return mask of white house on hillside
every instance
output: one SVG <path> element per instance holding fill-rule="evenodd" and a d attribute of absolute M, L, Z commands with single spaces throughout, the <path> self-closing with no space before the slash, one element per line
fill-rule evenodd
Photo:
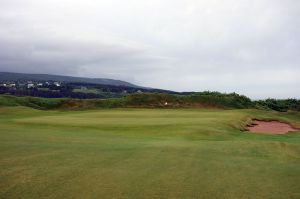
<path fill-rule="evenodd" d="M 34 86 L 34 84 L 32 83 L 28 83 L 27 86 L 27 88 L 33 88 Z"/>
<path fill-rule="evenodd" d="M 62 85 L 58 82 L 54 82 L 53 84 L 58 87 L 60 87 Z"/>

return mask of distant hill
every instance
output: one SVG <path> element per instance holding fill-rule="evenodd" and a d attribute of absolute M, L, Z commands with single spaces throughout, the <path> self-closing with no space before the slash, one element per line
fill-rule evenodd
<path fill-rule="evenodd" d="M 4 72 L 0 72 L 0 81 L 49 81 L 70 82 L 83 83 L 94 84 L 105 85 L 120 86 L 124 86 L 137 88 L 141 88 L 141 87 L 130 83 L 125 81 L 111 79 L 101 78 L 87 78 L 81 77 L 63 76 L 59 75 L 41 74 L 30 74 L 20 73 Z"/>

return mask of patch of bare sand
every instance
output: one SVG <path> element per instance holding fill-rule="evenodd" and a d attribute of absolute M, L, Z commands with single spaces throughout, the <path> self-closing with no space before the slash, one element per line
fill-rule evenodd
<path fill-rule="evenodd" d="M 293 127 L 289 124 L 277 121 L 267 121 L 253 120 L 253 122 L 250 126 L 249 124 L 246 129 L 250 132 L 253 133 L 273 134 L 285 134 L 289 132 L 293 132 L 298 131 L 300 130 Z"/>

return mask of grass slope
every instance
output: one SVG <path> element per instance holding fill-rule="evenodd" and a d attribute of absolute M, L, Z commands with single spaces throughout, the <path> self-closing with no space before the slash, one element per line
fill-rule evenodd
<path fill-rule="evenodd" d="M 75 109 L 110 108 L 127 108 L 131 107 L 158 108 L 168 108 L 207 107 L 230 108 L 253 108 L 254 106 L 249 98 L 235 93 L 228 94 L 224 94 L 216 92 L 203 92 L 184 96 L 161 93 L 153 93 L 131 94 L 120 98 L 100 99 L 86 99 L 84 100 L 68 98 L 51 99 L 47 98 L 29 97 L 19 97 L 8 95 L 0 95 L 0 106 L 25 106 L 40 109 Z"/>
<path fill-rule="evenodd" d="M 0 198 L 6 199 L 19 198 L 25 199 L 44 198 L 100 198 L 104 199 L 121 198 L 136 199 L 145 198 L 160 198 L 243 199 L 300 199 L 300 133 L 292 133 L 285 135 L 260 135 L 245 133 L 234 127 L 242 127 L 251 117 L 262 118 L 275 118 L 290 122 L 300 127 L 300 113 L 280 113 L 267 111 L 247 110 L 143 109 L 117 109 L 78 111 L 44 111 L 21 107 L 1 107 L 0 112 Z"/>

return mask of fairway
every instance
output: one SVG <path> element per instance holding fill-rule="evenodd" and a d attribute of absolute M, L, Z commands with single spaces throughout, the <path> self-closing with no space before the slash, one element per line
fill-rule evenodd
<path fill-rule="evenodd" d="M 163 199 L 300 199 L 300 132 L 295 132 L 284 135 L 271 135 L 255 134 L 244 132 L 239 129 L 251 118 L 270 119 L 276 119 L 289 122 L 296 126 L 300 127 L 300 113 L 281 113 L 268 111 L 245 109 L 237 110 L 199 109 L 110 109 L 75 111 L 45 111 L 22 107 L 1 107 L 0 112 L 0 199 L 13 199 L 17 198 L 28 199 L 58 198 L 69 199 L 95 198 L 104 199 L 150 199 L 154 198 Z"/>

